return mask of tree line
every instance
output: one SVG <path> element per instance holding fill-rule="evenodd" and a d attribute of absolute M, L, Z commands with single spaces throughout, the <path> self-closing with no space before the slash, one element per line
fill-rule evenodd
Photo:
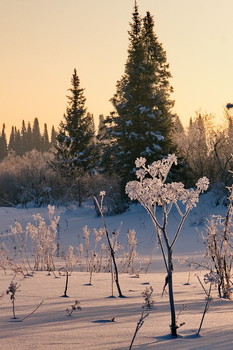
<path fill-rule="evenodd" d="M 50 142 L 48 136 L 46 123 L 41 136 L 37 117 L 31 127 L 23 122 L 21 131 L 13 127 L 8 145 L 6 147 L 4 125 L 0 140 L 1 159 L 5 159 L 0 164 L 0 199 L 4 197 L 5 190 L 1 192 L 1 169 L 4 169 L 2 186 L 8 187 L 11 194 L 5 201 L 17 203 L 23 200 L 26 203 L 36 197 L 37 204 L 46 201 L 60 202 L 75 200 L 81 206 L 83 198 L 97 194 L 104 189 L 108 194 L 105 198 L 109 212 L 117 213 L 124 210 L 127 206 L 125 194 L 125 184 L 136 177 L 135 159 L 140 157 L 146 158 L 148 165 L 175 152 L 179 158 L 178 168 L 172 171 L 170 180 L 181 181 L 190 187 L 194 185 L 197 179 L 204 175 L 209 177 L 212 183 L 230 184 L 232 176 L 229 172 L 233 165 L 231 152 L 232 146 L 233 121 L 230 112 L 226 110 L 227 123 L 225 128 L 214 130 L 211 116 L 198 114 L 191 119 L 189 127 L 185 131 L 178 116 L 172 112 L 174 102 L 171 97 L 173 89 L 170 83 L 171 74 L 165 51 L 159 41 L 154 29 L 154 19 L 149 10 L 143 18 L 139 13 L 136 0 L 130 24 L 128 54 L 124 73 L 116 84 L 116 92 L 111 99 L 113 110 L 108 117 L 100 116 L 98 130 L 95 129 L 93 114 L 88 112 L 86 106 L 85 90 L 81 86 L 77 70 L 74 69 L 67 98 L 67 107 L 56 133 L 53 128 Z M 24 158 L 19 167 L 28 162 L 35 163 L 37 155 L 40 160 L 30 181 L 28 172 L 26 173 L 27 181 L 22 179 L 23 170 L 10 166 L 11 162 L 16 163 L 11 151 Z M 10 187 L 6 183 L 13 176 Z M 9 171 L 6 175 L 6 162 Z M 10 157 L 3 158 L 10 152 Z M 9 174 L 10 168 L 13 175 Z"/>
<path fill-rule="evenodd" d="M 47 125 L 45 122 L 43 132 L 41 133 L 39 122 L 38 118 L 35 118 L 32 127 L 30 121 L 26 124 L 23 119 L 22 124 L 21 130 L 12 125 L 9 141 L 8 143 L 7 140 L 5 130 L 5 124 L 3 124 L 1 133 L 0 134 L 0 161 L 4 159 L 9 153 L 13 152 L 17 155 L 22 155 L 34 149 L 43 152 L 49 151 L 52 145 L 56 144 L 56 132 L 54 126 L 52 126 L 50 138 L 48 132 Z"/>
<path fill-rule="evenodd" d="M 171 75 L 165 52 L 154 31 L 154 21 L 149 11 L 144 18 L 139 13 L 136 1 L 130 26 L 128 56 L 123 75 L 116 85 L 116 92 L 111 100 L 114 110 L 108 117 L 102 119 L 95 139 L 94 124 L 90 114 L 86 112 L 85 104 L 84 89 L 80 87 L 80 81 L 75 68 L 71 81 L 70 95 L 68 97 L 68 106 L 58 132 L 56 150 L 53 165 L 56 170 L 66 175 L 67 178 L 75 180 L 79 185 L 82 174 L 96 172 L 115 177 L 119 185 L 120 197 L 124 198 L 124 188 L 126 183 L 135 176 L 135 158 L 140 157 L 146 157 L 149 162 L 160 159 L 174 149 L 172 138 L 172 133 L 174 118 L 171 110 L 175 102 L 169 97 L 173 90 L 169 82 Z"/>

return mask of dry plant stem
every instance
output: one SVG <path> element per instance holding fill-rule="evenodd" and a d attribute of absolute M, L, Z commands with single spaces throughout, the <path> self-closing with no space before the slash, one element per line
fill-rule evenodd
<path fill-rule="evenodd" d="M 148 313 L 144 315 L 145 310 L 145 306 L 144 305 L 139 321 L 138 320 L 137 325 L 132 339 L 131 343 L 129 347 L 129 350 L 131 350 L 137 334 L 139 330 L 142 326 L 144 322 L 144 319 L 150 314 Z"/>
<path fill-rule="evenodd" d="M 10 294 L 10 297 L 12 304 L 13 319 L 16 319 L 15 310 L 15 302 L 16 296 L 15 298 L 16 293 L 20 287 L 20 286 L 21 285 L 17 286 L 17 282 L 15 283 L 12 281 L 10 284 L 10 285 L 7 291 L 5 292 L 8 294 Z"/>
<path fill-rule="evenodd" d="M 21 320 L 18 321 L 21 322 L 22 322 L 29 317 L 34 313 L 36 312 L 34 311 L 37 311 L 39 307 L 43 304 L 44 301 L 42 300 L 38 306 L 29 314 L 26 316 Z"/>
<path fill-rule="evenodd" d="M 192 189 L 185 189 L 183 183 L 179 182 L 166 183 L 167 177 L 172 165 L 177 163 L 177 156 L 169 154 L 166 158 L 154 162 L 148 166 L 146 166 L 146 159 L 142 157 L 136 159 L 135 164 L 138 169 L 136 171 L 137 181 L 129 181 L 126 186 L 126 192 L 132 200 L 138 200 L 141 205 L 147 210 L 153 222 L 158 239 L 167 273 L 165 285 L 168 284 L 169 292 L 169 297 L 171 316 L 171 323 L 170 328 L 173 336 L 177 336 L 177 328 L 175 312 L 173 289 L 173 248 L 178 238 L 185 220 L 191 209 L 195 206 L 198 201 L 199 195 L 208 188 L 209 180 L 205 177 L 198 180 L 196 184 L 196 190 Z M 167 228 L 168 218 L 174 204 L 180 217 L 180 221 L 174 231 L 173 237 L 170 242 Z M 162 207 L 162 219 L 160 220 L 157 215 L 156 210 L 158 206 Z M 178 202 L 185 204 L 185 211 L 183 212 L 178 204 Z"/>
<path fill-rule="evenodd" d="M 114 297 L 114 293 L 113 289 L 114 279 L 112 265 L 112 260 L 110 257 L 111 261 L 110 263 L 111 277 L 111 296 Z"/>
<path fill-rule="evenodd" d="M 141 202 L 148 212 L 149 213 L 156 230 L 159 243 L 161 249 L 164 262 L 167 272 L 167 276 L 165 286 L 168 285 L 169 294 L 169 298 L 171 317 L 171 324 L 170 326 L 172 335 L 177 336 L 177 327 L 175 306 L 174 302 L 173 281 L 173 256 L 172 258 L 173 251 L 173 247 L 178 238 L 185 220 L 191 210 L 187 209 L 185 213 L 182 213 L 177 203 L 175 203 L 178 211 L 181 218 L 172 242 L 171 244 L 169 241 L 168 234 L 166 229 L 168 221 L 168 215 L 171 209 L 171 207 L 166 208 L 166 205 L 163 206 L 163 226 L 157 221 L 156 213 L 151 211 L 151 210 L 146 203 L 143 203 L 143 199 L 140 198 Z M 166 246 L 166 251 L 164 250 Z"/>
<path fill-rule="evenodd" d="M 209 308 L 210 302 L 211 302 L 211 298 L 210 296 L 211 292 L 212 284 L 210 283 L 209 291 L 207 292 L 205 288 L 204 289 L 207 296 L 206 298 L 206 302 L 202 317 L 199 328 L 197 332 L 198 336 L 199 335 L 202 327 L 205 316 Z M 203 288 L 203 283 L 202 286 Z"/>
<path fill-rule="evenodd" d="M 61 271 L 64 271 L 66 275 L 66 282 L 65 286 L 64 295 L 61 297 L 68 297 L 67 293 L 68 285 L 69 274 L 67 269 L 64 267 L 63 267 L 59 269 L 59 275 Z"/>
<path fill-rule="evenodd" d="M 181 219 L 172 243 L 173 244 L 169 244 L 169 241 L 166 229 L 168 219 L 167 214 L 164 207 L 164 219 L 163 226 L 160 225 L 154 216 L 150 212 L 151 218 L 154 223 L 162 253 L 165 266 L 167 271 L 167 275 L 166 284 L 168 285 L 169 297 L 170 308 L 171 318 L 171 324 L 170 326 L 172 335 L 177 337 L 177 330 L 176 315 L 174 299 L 173 284 L 173 258 L 172 256 L 173 252 L 172 247 L 175 243 L 181 230 L 183 224 L 186 217 L 188 213 Z M 165 243 L 166 253 L 163 242 L 160 236 L 159 232 L 162 232 L 162 237 Z"/>
<path fill-rule="evenodd" d="M 112 246 L 110 239 L 109 234 L 106 223 L 103 213 L 102 207 L 99 204 L 99 203 L 95 196 L 94 198 L 95 200 L 101 216 L 105 231 L 107 240 L 109 247 L 112 260 L 114 268 L 114 277 L 118 292 L 119 296 L 119 297 L 123 297 L 123 294 L 122 294 L 119 282 L 119 277 L 117 265 L 115 257 L 115 252 Z"/>

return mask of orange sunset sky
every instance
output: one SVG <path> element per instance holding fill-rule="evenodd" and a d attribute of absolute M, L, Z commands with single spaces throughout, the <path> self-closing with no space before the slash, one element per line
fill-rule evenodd
<path fill-rule="evenodd" d="M 89 112 L 93 113 L 97 121 L 99 114 L 107 115 L 113 108 L 109 100 L 114 95 L 116 83 L 123 73 L 127 56 L 129 23 L 131 19 L 134 4 L 133 0 L 23 0 L 0 0 L 0 40 L 1 44 L 0 77 L 0 127 L 5 122 L 8 135 L 13 124 L 20 128 L 23 120 L 32 122 L 37 116 L 42 130 L 44 124 L 58 126 L 66 109 L 67 95 L 73 70 L 76 67 L 82 88 L 85 88 L 86 106 Z M 172 98 L 176 101 L 174 110 L 180 117 L 183 123 L 187 125 L 190 117 L 195 115 L 195 110 L 214 114 L 218 122 L 223 118 L 225 103 L 233 101 L 233 0 L 138 0 L 139 12 L 143 17 L 148 9 L 155 18 L 155 31 L 167 54 L 167 58 L 173 77 L 171 81 L 174 91 Z"/>

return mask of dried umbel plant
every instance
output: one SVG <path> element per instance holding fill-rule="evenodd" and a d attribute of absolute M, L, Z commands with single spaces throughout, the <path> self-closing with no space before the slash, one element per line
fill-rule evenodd
<path fill-rule="evenodd" d="M 151 285 L 150 287 L 146 287 L 145 291 L 142 292 L 142 296 L 144 297 L 144 306 L 142 306 L 146 309 L 151 309 L 155 302 L 152 297 L 153 289 Z"/>
<path fill-rule="evenodd" d="M 225 218 L 219 215 L 211 216 L 206 225 L 205 232 L 202 236 L 202 239 L 206 247 L 206 256 L 210 262 L 211 266 L 220 277 L 220 283 L 218 284 L 218 288 L 219 296 L 225 298 L 232 299 L 232 286 L 233 282 L 232 275 L 233 253 L 233 189 L 233 185 L 229 188 L 230 194 L 228 198 L 229 202 Z"/>
<path fill-rule="evenodd" d="M 142 326 L 144 323 L 145 318 L 149 316 L 149 312 L 145 314 L 146 309 L 147 310 L 150 310 L 152 306 L 155 302 L 152 298 L 153 289 L 151 285 L 150 287 L 148 287 L 141 293 L 144 299 L 144 302 L 142 306 L 142 311 L 135 330 L 131 343 L 129 347 L 129 350 L 131 350 L 137 334 L 139 330 Z"/>
<path fill-rule="evenodd" d="M 66 276 L 66 280 L 65 284 L 64 295 L 63 293 L 62 297 L 68 297 L 67 292 L 68 287 L 69 275 L 69 271 L 64 267 L 61 267 L 58 271 L 60 276 L 63 272 L 63 276 L 64 275 Z"/>
<path fill-rule="evenodd" d="M 136 273 L 135 265 L 135 261 L 137 254 L 137 244 L 136 231 L 132 229 L 130 229 L 127 234 L 128 242 L 127 247 L 128 245 L 128 248 L 126 252 L 123 252 L 123 264 L 122 271 L 125 273 Z"/>
<path fill-rule="evenodd" d="M 11 224 L 10 228 L 11 232 L 10 231 L 12 242 L 13 240 L 15 254 L 14 258 L 9 261 L 9 265 L 14 272 L 20 271 L 24 276 L 32 276 L 33 274 L 33 269 L 31 266 L 27 253 L 28 241 L 28 237 L 27 233 L 22 227 L 20 223 L 16 221 L 13 227 Z M 17 259 L 18 263 L 15 262 L 18 257 L 21 259 Z"/>
<path fill-rule="evenodd" d="M 102 239 L 105 234 L 105 230 L 101 228 L 97 230 L 98 229 L 93 229 L 94 241 L 94 246 L 92 250 L 91 247 L 90 236 L 91 232 L 90 230 L 87 226 L 83 226 L 83 233 L 85 249 L 86 261 L 86 266 L 87 272 L 91 273 L 90 274 L 89 283 L 90 286 L 92 283 L 93 272 L 100 272 L 103 260 L 103 253 L 106 248 L 105 244 L 101 244 L 100 248 L 100 252 L 98 254 L 98 246 L 100 243 Z"/>
<path fill-rule="evenodd" d="M 58 226 L 60 217 L 54 215 L 55 207 L 48 205 L 49 219 L 49 224 L 47 225 L 44 219 L 40 214 L 34 215 L 33 216 L 35 223 L 28 223 L 26 230 L 27 233 L 30 237 L 32 241 L 33 245 L 35 263 L 34 270 L 41 270 L 54 271 L 55 269 L 53 257 L 57 248 L 56 239 L 58 231 Z"/>
<path fill-rule="evenodd" d="M 107 226 L 104 216 L 103 209 L 103 204 L 105 193 L 105 191 L 101 191 L 100 194 L 101 199 L 100 202 L 98 201 L 96 197 L 95 196 L 95 201 L 101 216 L 104 227 L 104 231 L 106 236 L 109 248 L 112 261 L 114 270 L 114 278 L 116 285 L 118 291 L 119 297 L 123 297 L 119 281 L 119 276 L 117 264 L 115 256 L 115 252 L 114 247 L 111 240 Z"/>
<path fill-rule="evenodd" d="M 13 319 L 16 319 L 15 308 L 16 292 L 19 291 L 20 285 L 17 285 L 17 282 L 14 283 L 12 280 L 6 292 L 6 294 L 9 294 L 10 296 L 11 301 L 12 303 Z"/>
<path fill-rule="evenodd" d="M 171 316 L 171 332 L 173 336 L 177 336 L 177 327 L 173 290 L 173 249 L 180 233 L 185 220 L 190 212 L 196 205 L 199 199 L 199 195 L 208 188 L 209 181 L 206 177 L 200 178 L 196 184 L 196 189 L 185 189 L 183 183 L 177 182 L 166 183 L 169 172 L 173 164 L 177 164 L 177 157 L 173 154 L 161 160 L 153 162 L 151 165 L 146 166 L 146 159 L 141 157 L 137 159 L 135 163 L 137 168 L 136 175 L 139 180 L 127 182 L 126 191 L 131 200 L 138 200 L 141 205 L 146 209 L 150 216 L 155 228 L 156 233 L 162 254 L 167 274 L 165 285 L 168 285 Z M 169 215 L 173 206 L 175 207 L 180 218 L 176 227 L 173 227 L 173 232 L 168 234 L 168 227 Z M 158 207 L 162 207 L 162 219 L 158 214 Z"/>
<path fill-rule="evenodd" d="M 71 316 L 72 315 L 74 311 L 78 310 L 82 310 L 81 305 L 80 307 L 80 302 L 77 300 L 76 299 L 73 305 L 71 305 L 71 307 L 66 309 L 66 310 L 68 314 L 68 316 Z"/>
<path fill-rule="evenodd" d="M 205 284 L 209 284 L 209 289 L 207 290 L 204 285 L 201 281 L 199 277 L 197 277 L 199 282 L 201 285 L 206 295 L 205 302 L 206 300 L 205 305 L 201 320 L 198 331 L 197 332 L 198 336 L 200 334 L 204 319 L 207 312 L 209 308 L 210 304 L 213 300 L 212 296 L 211 295 L 212 287 L 214 286 L 216 287 L 217 285 L 218 287 L 221 282 L 221 278 L 218 274 L 213 271 L 210 271 L 210 272 L 204 275 L 204 282 Z"/>

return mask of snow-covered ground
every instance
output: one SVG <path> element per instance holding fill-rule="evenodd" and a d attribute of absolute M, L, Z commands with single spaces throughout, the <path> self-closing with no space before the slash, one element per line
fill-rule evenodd
<path fill-rule="evenodd" d="M 227 208 L 216 204 L 216 196 L 211 192 L 206 195 L 201 196 L 199 204 L 189 215 L 174 250 L 174 288 L 177 316 L 185 304 L 185 308 L 179 315 L 178 323 L 185 323 L 179 330 L 180 336 L 176 339 L 171 339 L 169 332 L 170 317 L 168 297 L 166 291 L 162 297 L 164 282 L 166 276 L 159 250 L 154 252 L 148 273 L 140 273 L 138 278 L 133 274 L 120 274 L 119 279 L 124 298 L 119 298 L 115 286 L 112 294 L 111 273 L 93 273 L 92 285 L 88 285 L 89 273 L 84 271 L 75 271 L 70 275 L 67 293 L 69 297 L 64 298 L 65 276 L 56 277 L 44 271 L 37 271 L 33 277 L 24 278 L 20 273 L 13 279 L 20 287 L 16 295 L 16 319 L 12 319 L 12 305 L 9 294 L 5 293 L 13 277 L 13 273 L 9 269 L 0 271 L 0 293 L 4 294 L 0 302 L 0 349 L 8 350 L 43 349 L 64 349 L 93 350 L 128 349 L 141 313 L 144 299 L 141 294 L 148 287 L 152 286 L 155 303 L 135 339 L 133 349 L 233 349 L 233 337 L 232 330 L 233 322 L 232 301 L 218 298 L 216 288 L 212 292 L 213 300 L 204 320 L 201 336 L 196 335 L 205 305 L 205 294 L 197 278 L 202 278 L 206 271 L 189 269 L 187 260 L 200 258 L 205 249 L 197 231 L 202 231 L 207 217 L 212 214 L 224 214 Z M 105 217 L 110 232 L 120 229 L 119 240 L 122 246 L 127 246 L 127 233 L 129 229 L 136 229 L 138 264 L 146 257 L 150 257 L 156 246 L 156 240 L 153 228 L 148 215 L 139 205 L 133 205 L 129 211 L 121 215 Z M 86 224 L 90 229 L 102 227 L 101 217 L 97 217 L 92 206 L 86 205 L 82 208 L 57 208 L 54 215 L 61 215 L 59 227 L 59 235 L 60 253 L 70 245 L 77 247 L 83 239 L 83 228 Z M 21 223 L 23 227 L 32 220 L 32 214 L 39 213 L 47 219 L 47 208 L 34 209 L 0 208 L 0 225 L 1 241 L 14 249 L 8 225 L 14 225 L 15 220 Z M 70 317 L 66 310 L 71 308 L 76 299 L 80 302 L 81 310 L 75 310 Z M 177 222 L 176 214 L 172 212 L 169 224 L 171 235 Z M 64 260 L 55 258 L 56 270 L 64 265 Z M 23 320 L 29 314 L 43 301 L 42 305 L 31 315 Z"/>

